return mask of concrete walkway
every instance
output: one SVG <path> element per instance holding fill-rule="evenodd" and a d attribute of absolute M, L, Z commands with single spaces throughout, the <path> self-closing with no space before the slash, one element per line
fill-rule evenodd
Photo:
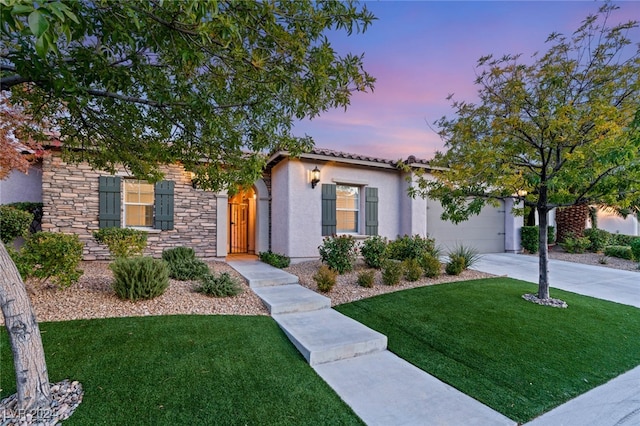
<path fill-rule="evenodd" d="M 387 337 L 331 309 L 329 299 L 299 285 L 297 277 L 258 261 L 228 261 L 228 263 L 248 280 L 253 291 L 262 299 L 276 321 L 315 370 L 360 417 L 369 425 L 515 425 L 515 422 L 417 368 L 386 350 Z M 640 425 L 640 366 L 546 413 L 531 422 L 526 426 L 589 426 Z M 550 264 L 551 287 L 630 305 L 640 308 L 640 273 L 552 260 Z M 474 269 L 498 275 L 503 275 L 535 283 L 538 279 L 538 258 L 531 256 L 508 254 L 486 254 Z"/>
<path fill-rule="evenodd" d="M 258 261 L 233 260 L 228 263 L 249 281 L 250 286 L 270 310 L 272 316 L 314 369 L 354 411 L 367 425 L 516 425 L 513 421 L 470 397 L 417 368 L 386 350 L 387 337 L 331 309 L 329 299 L 299 285 L 297 277 Z"/>
<path fill-rule="evenodd" d="M 612 426 L 640 425 L 640 366 L 582 395 L 581 395 L 529 422 L 526 426 Z M 623 271 L 609 268 L 555 260 L 550 260 L 549 265 L 550 287 L 633 306 L 640 308 L 640 273 L 632 271 Z M 506 254 L 485 254 L 473 269 L 535 283 L 538 283 L 538 258 L 530 255 Z"/>

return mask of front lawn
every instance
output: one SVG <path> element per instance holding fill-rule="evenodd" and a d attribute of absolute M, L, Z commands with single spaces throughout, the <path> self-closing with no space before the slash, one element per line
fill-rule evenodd
<path fill-rule="evenodd" d="M 337 310 L 388 336 L 388 348 L 404 359 L 518 422 L 525 422 L 623 373 L 640 364 L 640 309 L 552 289 L 551 296 L 565 300 L 570 306 L 566 309 L 543 307 L 521 299 L 523 293 L 535 293 L 537 286 L 507 278 L 494 278 L 418 288 L 375 297 L 339 306 Z"/>
<path fill-rule="evenodd" d="M 137 425 L 276 424 L 281 425 L 324 424 L 362 424 L 359 419 L 313 371 L 271 318 L 262 316 L 158 316 L 152 317 L 100 319 L 40 324 L 51 382 L 57 382 L 66 378 L 81 381 L 85 392 L 83 401 L 65 425 Z M 6 329 L 2 328 L 0 341 L 0 399 L 15 393 L 15 378 Z"/>

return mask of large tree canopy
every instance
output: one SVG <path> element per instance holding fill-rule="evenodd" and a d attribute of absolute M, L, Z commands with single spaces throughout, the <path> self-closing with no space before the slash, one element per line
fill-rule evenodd
<path fill-rule="evenodd" d="M 540 277 L 538 297 L 545 299 L 549 297 L 547 270 L 547 213 L 555 207 L 589 203 L 629 207 L 640 193 L 640 45 L 631 44 L 629 36 L 634 31 L 637 40 L 637 23 L 632 21 L 610 27 L 609 20 L 616 7 L 605 3 L 596 14 L 588 17 L 572 35 L 552 34 L 546 41 L 551 45 L 546 53 L 525 61 L 518 55 L 508 55 L 498 58 L 487 56 L 480 59 L 477 80 L 479 102 L 454 101 L 455 119 L 443 118 L 437 122 L 447 150 L 436 155 L 431 165 L 447 168 L 437 173 L 437 180 L 420 179 L 412 192 L 441 200 L 445 209 L 444 218 L 459 222 L 480 211 L 484 204 L 493 200 L 514 196 L 538 212 L 540 219 Z"/>
<path fill-rule="evenodd" d="M 292 120 L 315 116 L 330 108 L 347 107 L 352 92 L 372 90 L 374 80 L 363 68 L 363 55 L 338 56 L 325 36 L 326 30 L 365 31 L 375 18 L 367 9 L 349 1 L 234 1 L 230 0 L 64 1 L 1 0 L 2 40 L 0 47 L 1 90 L 12 90 L 11 102 L 26 107 L 34 119 L 46 118 L 59 134 L 67 153 L 108 171 L 120 162 L 139 178 L 159 179 L 156 164 L 179 161 L 198 174 L 200 187 L 216 189 L 253 182 L 260 175 L 267 151 L 284 148 L 295 153 L 312 146 L 311 138 L 292 135 Z"/>

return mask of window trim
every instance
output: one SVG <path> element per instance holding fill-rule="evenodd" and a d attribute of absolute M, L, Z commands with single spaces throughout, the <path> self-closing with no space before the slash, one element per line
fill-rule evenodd
<path fill-rule="evenodd" d="M 148 182 L 148 181 L 137 179 L 123 179 L 122 196 L 122 223 L 126 229 L 127 228 L 142 230 L 147 230 L 154 229 L 155 215 L 155 203 L 156 197 L 154 184 Z M 144 184 L 148 185 L 151 187 L 153 199 L 150 203 L 127 202 L 127 182 L 136 182 L 137 185 Z M 127 206 L 150 206 L 152 213 L 150 223 L 150 225 L 127 225 Z M 138 185 L 138 195 L 140 192 L 140 188 Z"/>
<path fill-rule="evenodd" d="M 340 183 L 342 184 L 336 184 L 336 234 L 353 235 L 360 235 L 361 226 L 362 198 L 362 187 L 358 185 L 349 185 Z M 357 197 L 356 204 L 357 208 L 338 208 L 338 200 L 339 196 L 338 193 L 340 187 L 354 188 L 357 189 Z M 343 230 L 339 229 L 339 212 L 356 212 L 355 221 L 355 230 Z"/>

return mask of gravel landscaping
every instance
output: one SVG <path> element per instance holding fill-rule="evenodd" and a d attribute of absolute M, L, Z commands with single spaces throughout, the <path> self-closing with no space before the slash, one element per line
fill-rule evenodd
<path fill-rule="evenodd" d="M 170 285 L 163 295 L 152 300 L 133 302 L 121 300 L 115 294 L 111 287 L 113 276 L 106 261 L 82 262 L 81 267 L 84 272 L 78 283 L 65 290 L 47 289 L 37 289 L 32 281 L 28 285 L 38 321 L 61 321 L 79 319 L 136 316 L 187 314 L 269 315 L 261 300 L 250 289 L 245 279 L 224 262 L 213 261 L 207 263 L 214 273 L 228 272 L 241 283 L 244 291 L 238 296 L 227 298 L 213 298 L 194 292 L 195 282 L 170 280 Z M 443 273 L 435 279 L 424 278 L 414 282 L 403 280 L 396 286 L 389 286 L 382 284 L 380 271 L 376 272 L 373 288 L 364 288 L 357 284 L 358 272 L 366 268 L 364 261 L 358 260 L 354 271 L 338 276 L 336 285 L 330 292 L 322 294 L 330 298 L 333 306 L 391 292 L 422 286 L 492 277 L 493 275 L 471 270 L 464 271 L 460 276 L 450 276 Z M 606 257 L 607 264 L 600 264 L 603 255 L 594 253 L 576 254 L 565 253 L 560 247 L 552 247 L 549 258 L 639 272 L 637 262 L 610 257 Z M 317 292 L 317 286 L 312 277 L 322 263 L 318 260 L 294 264 L 285 270 L 299 277 L 300 284 Z M 4 323 L 0 315 L 0 326 Z"/>

